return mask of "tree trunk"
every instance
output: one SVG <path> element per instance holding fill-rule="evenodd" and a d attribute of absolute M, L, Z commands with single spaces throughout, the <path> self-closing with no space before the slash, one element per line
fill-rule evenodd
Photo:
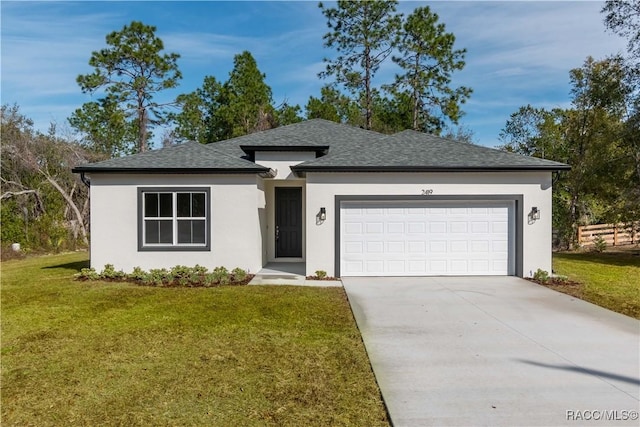
<path fill-rule="evenodd" d="M 369 47 L 365 47 L 365 76 L 364 80 L 365 86 L 365 128 L 370 131 L 372 127 L 372 106 L 371 83 L 371 63 L 370 52 Z"/>
<path fill-rule="evenodd" d="M 413 130 L 418 131 L 418 122 L 420 103 L 418 86 L 417 79 L 420 63 L 420 55 L 416 54 L 413 83 L 412 81 L 413 91 Z"/>
<path fill-rule="evenodd" d="M 83 218 L 83 217 L 77 206 L 73 200 L 58 183 L 55 179 L 47 174 L 41 171 L 41 172 L 45 177 L 48 182 L 60 193 L 74 213 L 78 223 L 83 240 L 83 243 L 88 246 L 89 244 L 87 232 Z"/>
<path fill-rule="evenodd" d="M 140 153 L 146 151 L 147 145 L 146 141 L 147 139 L 147 123 L 148 119 L 146 110 L 143 103 L 144 95 L 143 93 L 138 93 L 138 108 L 137 106 L 138 114 L 138 124 L 139 128 L 138 137 L 138 149 Z"/>

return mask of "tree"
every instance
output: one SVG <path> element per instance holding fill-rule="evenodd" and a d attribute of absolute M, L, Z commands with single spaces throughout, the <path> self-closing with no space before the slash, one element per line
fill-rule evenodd
<path fill-rule="evenodd" d="M 628 192 L 633 169 L 625 152 L 623 136 L 624 101 L 629 89 L 625 83 L 624 70 L 621 58 L 609 58 L 599 61 L 587 57 L 582 67 L 570 70 L 572 108 L 548 111 L 527 106 L 512 114 L 499 138 L 505 143 L 502 148 L 515 152 L 567 163 L 573 167 L 570 171 L 561 172 L 556 176 L 553 195 L 554 225 L 567 245 L 575 244 L 577 226 L 581 223 L 604 222 L 615 222 L 632 217 L 638 218 L 640 208 L 630 209 L 626 206 L 630 196 Z"/>
<path fill-rule="evenodd" d="M 56 136 L 54 126 L 47 135 L 34 131 L 32 121 L 22 115 L 17 106 L 2 105 L 1 114 L 1 140 L 2 222 L 2 241 L 5 245 L 9 240 L 16 241 L 32 247 L 50 249 L 58 249 L 66 239 L 68 233 L 80 236 L 84 244 L 88 245 L 88 190 L 78 177 L 71 173 L 71 168 L 76 165 L 102 158 L 93 154 L 77 144 L 66 141 Z"/>
<path fill-rule="evenodd" d="M 299 105 L 291 105 L 284 101 L 276 110 L 277 126 L 283 126 L 300 122 L 303 120 L 301 116 L 300 118 L 301 109 Z"/>
<path fill-rule="evenodd" d="M 224 139 L 232 133 L 232 126 L 223 120 L 220 109 L 228 104 L 226 89 L 222 83 L 217 81 L 214 76 L 205 76 L 202 87 L 191 93 L 180 95 L 177 99 L 182 108 L 178 114 L 173 115 L 172 119 L 176 124 L 175 133 L 180 139 L 200 142 L 204 144 Z"/>
<path fill-rule="evenodd" d="M 373 119 L 374 89 L 373 80 L 382 63 L 388 58 L 397 42 L 397 35 L 401 20 L 401 16 L 395 13 L 397 1 L 374 0 L 370 1 L 355 1 L 339 0 L 336 8 L 325 8 L 323 4 L 319 4 L 325 17 L 330 31 L 324 35 L 325 47 L 337 49 L 338 56 L 331 60 L 325 58 L 326 70 L 318 75 L 322 78 L 333 76 L 338 84 L 343 86 L 357 99 L 364 114 L 364 127 L 371 130 Z"/>
<path fill-rule="evenodd" d="M 127 119 L 127 114 L 120 106 L 112 94 L 95 102 L 85 103 L 80 109 L 76 109 L 68 120 L 70 125 L 83 134 L 82 144 L 90 150 L 108 155 L 110 157 L 132 154 L 136 145 L 137 131 L 135 123 Z"/>
<path fill-rule="evenodd" d="M 636 59 L 640 58 L 640 3 L 636 0 L 607 0 L 601 12 L 606 14 L 605 19 L 605 24 L 608 29 L 620 36 L 628 39 L 627 51 Z"/>
<path fill-rule="evenodd" d="M 92 53 L 88 64 L 95 68 L 92 74 L 78 75 L 77 82 L 84 93 L 93 93 L 102 88 L 111 99 L 106 105 L 111 106 L 110 102 L 117 102 L 122 110 L 128 113 L 134 112 L 135 122 L 137 130 L 137 150 L 141 152 L 147 150 L 149 127 L 164 121 L 163 110 L 170 103 L 160 104 L 153 100 L 160 91 L 176 87 L 182 76 L 177 65 L 178 53 L 163 54 L 164 46 L 162 40 L 155 35 L 156 27 L 144 25 L 142 22 L 134 21 L 129 25 L 125 25 L 121 31 L 114 31 L 106 36 L 106 42 L 109 47 Z M 92 123 L 82 124 L 83 120 L 91 118 L 99 119 L 102 114 L 84 115 L 76 115 L 75 125 L 84 128 L 92 128 L 96 126 Z M 103 109 L 104 114 L 109 114 L 109 110 Z M 85 108 L 91 110 L 96 106 Z"/>
<path fill-rule="evenodd" d="M 443 131 L 441 135 L 442 137 L 458 141 L 459 142 L 471 144 L 479 144 L 475 138 L 475 132 L 466 125 L 459 125 L 454 127 L 448 127 Z"/>
<path fill-rule="evenodd" d="M 505 127 L 500 131 L 499 140 L 504 144 L 498 147 L 502 150 L 545 159 L 555 154 L 551 152 L 557 141 L 553 132 L 544 132 L 558 125 L 557 120 L 562 113 L 558 110 L 550 111 L 528 105 L 520 108 L 517 112 L 513 113 L 507 121 Z M 552 126 L 544 126 L 550 122 Z"/>
<path fill-rule="evenodd" d="M 245 51 L 234 57 L 234 67 L 229 76 L 229 80 L 224 85 L 228 102 L 220 107 L 223 120 L 230 124 L 230 133 L 227 137 L 235 137 L 273 128 L 276 124 L 275 113 L 272 103 L 272 90 L 265 82 L 265 75 L 258 69 L 257 64 L 250 52 Z"/>
<path fill-rule="evenodd" d="M 234 69 L 230 72 L 228 81 L 221 83 L 211 76 L 205 77 L 202 87 L 191 93 L 178 96 L 178 101 L 182 107 L 180 112 L 172 115 L 172 120 L 176 123 L 175 134 L 178 138 L 207 143 L 223 140 L 300 121 L 300 107 L 284 102 L 276 108 L 272 103 L 272 91 L 265 81 L 265 75 L 258 69 L 257 64 L 250 52 L 246 51 L 234 57 Z"/>
<path fill-rule="evenodd" d="M 347 96 L 343 95 L 331 85 L 326 85 L 321 88 L 321 94 L 320 98 L 310 97 L 305 108 L 307 119 L 312 119 L 319 118 L 340 123 L 350 124 L 354 126 L 358 126 L 362 125 L 361 115 L 358 105 Z"/>
<path fill-rule="evenodd" d="M 393 61 L 402 68 L 402 74 L 396 75 L 395 84 L 388 86 L 397 97 L 407 93 L 412 109 L 412 119 L 411 128 L 415 130 L 439 133 L 445 126 L 444 117 L 457 124 L 462 112 L 460 107 L 471 94 L 471 89 L 463 86 L 456 88 L 451 88 L 451 74 L 457 70 L 461 70 L 464 66 L 465 49 L 454 49 L 455 37 L 452 33 L 447 33 L 444 24 L 438 22 L 438 17 L 428 6 L 415 9 L 404 22 L 401 31 L 398 46 L 399 56 L 392 56 Z"/>
<path fill-rule="evenodd" d="M 608 0 L 602 10 L 605 15 L 605 25 L 610 31 L 628 39 L 627 50 L 629 56 L 625 62 L 627 87 L 629 89 L 626 102 L 627 112 L 623 132 L 622 141 L 628 158 L 633 164 L 635 171 L 628 193 L 631 193 L 632 203 L 640 204 L 640 3 L 635 0 Z"/>

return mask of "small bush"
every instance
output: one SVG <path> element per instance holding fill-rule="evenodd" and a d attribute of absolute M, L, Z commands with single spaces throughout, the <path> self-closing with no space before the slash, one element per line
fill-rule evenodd
<path fill-rule="evenodd" d="M 539 269 L 534 273 L 533 278 L 534 280 L 541 283 L 546 283 L 548 282 L 550 277 L 548 272 L 544 270 L 540 269 Z"/>
<path fill-rule="evenodd" d="M 80 280 L 99 280 L 100 278 L 100 274 L 93 268 L 82 268 L 79 273 L 76 274 L 75 277 Z"/>
<path fill-rule="evenodd" d="M 213 273 L 208 273 L 204 275 L 203 280 L 203 286 L 208 287 L 214 286 L 216 283 L 217 282 L 216 277 Z"/>
<path fill-rule="evenodd" d="M 224 267 L 216 267 L 211 273 L 206 267 L 198 265 L 192 267 L 177 265 L 169 270 L 164 268 L 158 269 L 152 269 L 147 272 L 138 267 L 134 267 L 133 271 L 128 274 L 114 268 L 112 264 L 107 264 L 102 272 L 98 273 L 92 268 L 84 268 L 75 277 L 79 280 L 94 280 L 127 281 L 148 286 L 169 286 L 192 287 L 227 285 L 231 284 L 238 285 L 246 284 L 251 277 L 246 271 L 240 268 L 233 269 L 231 273 Z"/>
<path fill-rule="evenodd" d="M 592 249 L 596 252 L 600 253 L 605 251 L 607 247 L 607 244 L 605 240 L 601 235 L 596 235 L 593 239 L 594 248 Z"/>
<path fill-rule="evenodd" d="M 173 267 L 170 272 L 172 284 L 182 286 L 187 286 L 193 283 L 195 277 L 194 270 L 186 266 L 178 265 Z"/>
<path fill-rule="evenodd" d="M 127 275 L 127 278 L 137 282 L 144 282 L 149 274 L 140 268 L 140 267 L 136 266 L 131 273 Z"/>
<path fill-rule="evenodd" d="M 100 274 L 100 278 L 102 279 L 109 280 L 117 280 L 124 279 L 126 275 L 123 271 L 119 270 L 115 270 L 114 266 L 111 264 L 105 264 L 104 268 Z"/>
<path fill-rule="evenodd" d="M 245 281 L 247 276 L 247 272 L 244 270 L 238 267 L 237 267 L 232 270 L 233 281 L 237 283 L 240 283 Z"/>
<path fill-rule="evenodd" d="M 316 277 L 321 280 L 327 277 L 327 272 L 323 270 L 316 270 L 315 273 Z"/>
<path fill-rule="evenodd" d="M 216 267 L 213 271 L 213 276 L 216 282 L 221 285 L 225 285 L 230 283 L 230 278 L 228 270 L 224 267 Z"/>
<path fill-rule="evenodd" d="M 164 268 L 160 269 L 153 269 L 149 270 L 149 273 L 144 284 L 156 286 L 163 286 L 170 283 L 172 278 L 169 271 Z"/>

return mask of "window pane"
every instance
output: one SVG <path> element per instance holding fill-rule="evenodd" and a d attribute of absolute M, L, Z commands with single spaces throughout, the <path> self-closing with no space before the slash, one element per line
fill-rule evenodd
<path fill-rule="evenodd" d="M 158 217 L 158 193 L 144 193 L 144 205 L 145 209 L 144 214 L 147 217 Z"/>
<path fill-rule="evenodd" d="M 145 227 L 145 244 L 150 244 L 159 243 L 159 221 L 155 220 L 146 220 L 144 225 Z"/>
<path fill-rule="evenodd" d="M 192 243 L 191 232 L 191 220 L 178 220 L 178 244 L 187 244 Z"/>
<path fill-rule="evenodd" d="M 173 217 L 172 200 L 172 194 L 168 193 L 159 193 L 160 201 L 160 217 Z"/>
<path fill-rule="evenodd" d="M 177 193 L 177 217 L 191 217 L 191 193 Z"/>
<path fill-rule="evenodd" d="M 206 213 L 205 198 L 205 193 L 192 193 L 192 217 L 205 217 Z"/>
<path fill-rule="evenodd" d="M 159 239 L 159 243 L 169 244 L 173 244 L 173 240 L 172 221 L 159 221 L 159 232 L 160 234 Z"/>
<path fill-rule="evenodd" d="M 206 244 L 206 227 L 205 225 L 206 221 L 202 220 L 192 220 L 192 243 L 201 244 Z"/>

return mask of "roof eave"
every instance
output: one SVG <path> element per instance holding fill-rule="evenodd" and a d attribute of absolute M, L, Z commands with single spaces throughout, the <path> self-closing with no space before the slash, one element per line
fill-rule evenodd
<path fill-rule="evenodd" d="M 102 168 L 90 167 L 84 167 L 80 166 L 72 169 L 72 173 L 118 173 L 141 174 L 257 174 L 271 174 L 271 169 L 262 167 L 258 168 L 116 168 L 106 167 Z"/>
<path fill-rule="evenodd" d="M 569 170 L 572 168 L 568 165 L 530 166 L 511 166 L 489 167 L 473 167 L 467 166 L 453 167 L 449 166 L 445 167 L 423 166 L 324 166 L 311 166 L 298 165 L 290 167 L 297 176 L 302 176 L 304 173 L 311 172 L 405 172 L 409 173 L 416 172 L 507 172 L 530 171 L 552 171 Z"/>
<path fill-rule="evenodd" d="M 280 145 L 276 144 L 270 145 L 250 145 L 240 144 L 239 146 L 245 154 L 250 155 L 256 151 L 281 152 L 314 152 L 319 153 L 328 151 L 330 147 L 329 145 Z"/>

